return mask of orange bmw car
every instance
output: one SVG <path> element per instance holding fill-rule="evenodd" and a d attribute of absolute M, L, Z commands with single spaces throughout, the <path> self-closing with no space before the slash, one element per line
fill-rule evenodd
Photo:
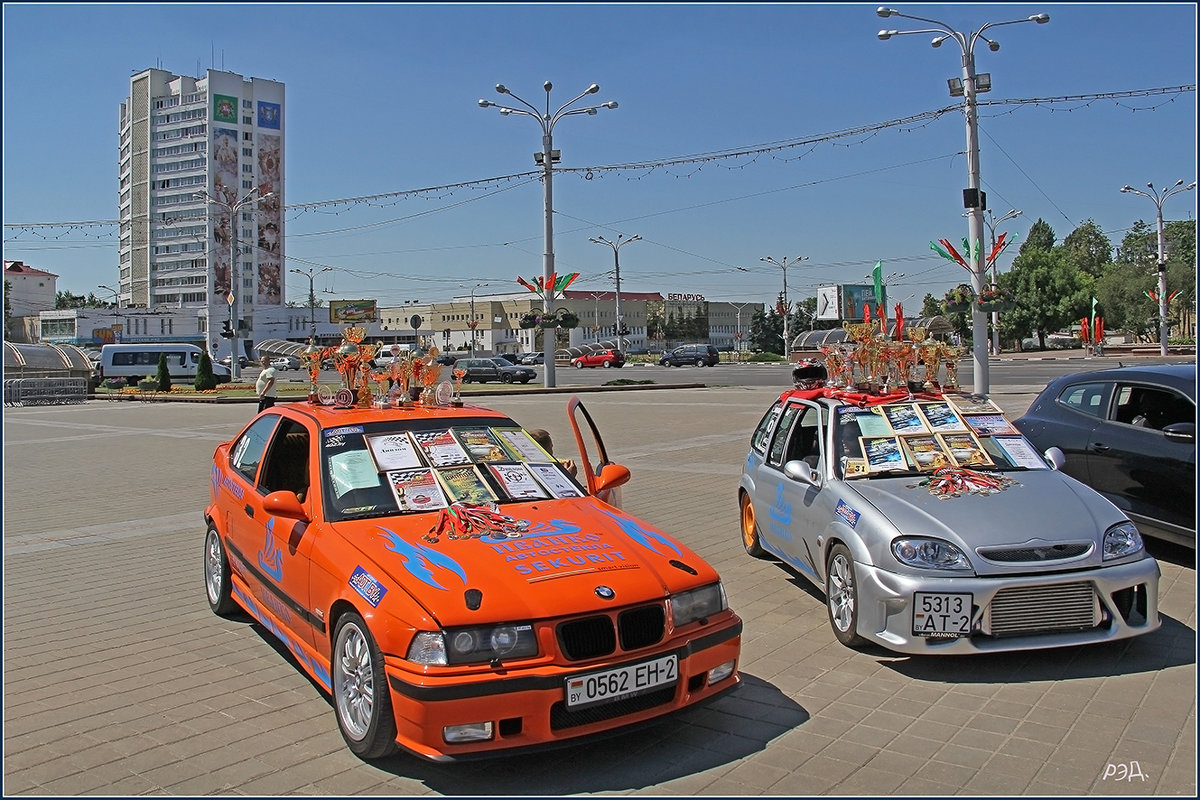
<path fill-rule="evenodd" d="M 712 698 L 737 686 L 742 620 L 729 608 L 718 573 L 681 542 L 619 508 L 619 487 L 630 479 L 629 469 L 611 462 L 588 412 L 573 398 L 567 409 L 580 453 L 576 478 L 512 419 L 478 406 L 417 405 L 406 408 L 343 408 L 312 403 L 281 404 L 261 413 L 213 455 L 203 574 L 209 605 L 218 616 L 245 610 L 279 638 L 312 678 L 332 695 L 338 726 L 349 748 L 363 759 L 378 759 L 401 748 L 434 761 L 503 753 L 614 731 Z"/>

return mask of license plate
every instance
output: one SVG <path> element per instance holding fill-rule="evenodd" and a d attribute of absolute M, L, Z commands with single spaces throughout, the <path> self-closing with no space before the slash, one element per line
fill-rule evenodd
<path fill-rule="evenodd" d="M 677 657 L 673 654 L 658 659 L 585 675 L 568 678 L 566 682 L 566 705 L 572 708 L 603 702 L 609 702 L 641 693 L 659 686 L 674 683 L 678 676 Z"/>
<path fill-rule="evenodd" d="M 969 635 L 973 604 L 973 595 L 969 593 L 928 593 L 916 592 L 913 597 L 913 634 L 917 636 L 934 637 L 956 637 Z"/>

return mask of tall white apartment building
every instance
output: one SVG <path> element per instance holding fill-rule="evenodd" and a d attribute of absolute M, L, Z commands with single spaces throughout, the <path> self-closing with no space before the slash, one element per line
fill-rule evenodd
<path fill-rule="evenodd" d="M 218 334 L 235 309 L 243 323 L 242 342 L 254 340 L 253 321 L 255 310 L 275 311 L 285 303 L 284 258 L 284 83 L 210 69 L 201 77 L 178 76 L 162 69 L 147 69 L 130 77 L 130 93 L 119 109 L 119 209 L 120 231 L 119 296 L 121 306 L 194 308 L 215 353 L 230 346 Z M 239 252 L 234 275 L 232 254 L 235 241 Z"/>

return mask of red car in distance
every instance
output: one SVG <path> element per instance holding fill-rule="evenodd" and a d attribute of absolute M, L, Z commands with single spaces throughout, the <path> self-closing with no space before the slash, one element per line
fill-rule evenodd
<path fill-rule="evenodd" d="M 626 359 L 624 352 L 616 349 L 600 349 L 572 358 L 570 363 L 576 368 L 593 367 L 599 367 L 608 368 L 615 367 L 619 368 L 624 366 Z"/>

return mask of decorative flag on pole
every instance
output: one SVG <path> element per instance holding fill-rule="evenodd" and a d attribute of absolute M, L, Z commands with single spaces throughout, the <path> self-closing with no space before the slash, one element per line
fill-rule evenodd
<path fill-rule="evenodd" d="M 544 277 L 539 276 L 535 279 L 536 285 L 532 284 L 519 276 L 515 279 L 522 286 L 545 299 L 554 300 L 557 294 L 561 294 L 580 274 L 574 273 L 562 276 L 552 273 L 548 285 Z"/>
<path fill-rule="evenodd" d="M 1088 317 L 1081 318 L 1081 339 L 1084 344 L 1090 343 Z"/>
<path fill-rule="evenodd" d="M 904 321 L 902 303 L 897 303 L 895 307 L 896 325 L 896 330 L 895 337 L 898 342 L 903 340 Z"/>
<path fill-rule="evenodd" d="M 946 250 L 937 243 L 930 241 L 930 248 L 947 260 L 954 260 Z"/>
<path fill-rule="evenodd" d="M 875 301 L 877 305 L 881 305 L 883 302 L 882 270 L 881 261 L 877 261 L 874 267 L 873 274 Z"/>
<path fill-rule="evenodd" d="M 1097 317 L 1095 321 L 1093 333 L 1095 341 L 1102 344 L 1104 335 L 1104 317 Z"/>
<path fill-rule="evenodd" d="M 870 308 L 869 303 L 864 302 L 863 306 L 864 320 L 865 323 L 871 323 L 871 312 Z"/>
<path fill-rule="evenodd" d="M 970 269 L 969 265 L 955 249 L 948 239 L 941 239 L 940 242 L 955 262 L 966 269 Z"/>
<path fill-rule="evenodd" d="M 1007 233 L 1001 233 L 992 251 L 987 260 L 986 264 L 989 268 L 993 264 L 995 260 L 1007 247 L 1007 240 L 1006 242 Z"/>

